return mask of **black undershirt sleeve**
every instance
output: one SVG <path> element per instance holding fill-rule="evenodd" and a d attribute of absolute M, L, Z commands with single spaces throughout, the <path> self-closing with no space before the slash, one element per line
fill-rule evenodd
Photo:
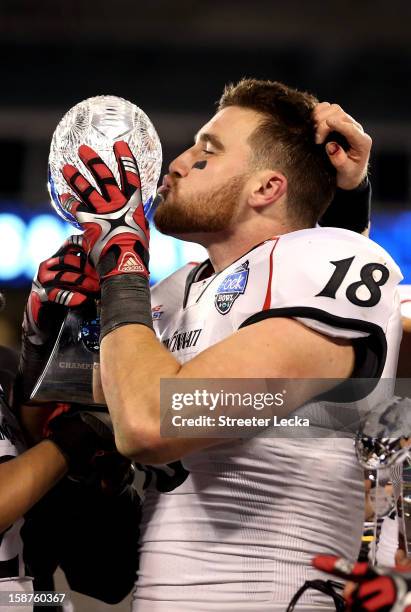
<path fill-rule="evenodd" d="M 337 189 L 333 200 L 319 221 L 319 224 L 324 227 L 338 227 L 360 233 L 364 232 L 369 225 L 371 208 L 371 185 L 367 177 L 356 189 L 350 190 Z"/>

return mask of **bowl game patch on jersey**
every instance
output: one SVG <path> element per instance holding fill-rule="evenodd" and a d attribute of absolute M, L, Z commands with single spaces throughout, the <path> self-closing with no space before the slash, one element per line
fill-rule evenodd
<path fill-rule="evenodd" d="M 153 320 L 157 320 L 161 319 L 162 316 L 164 311 L 162 310 L 163 306 L 161 303 L 160 305 L 154 306 L 152 309 L 152 318 Z"/>
<path fill-rule="evenodd" d="M 239 266 L 231 273 L 226 276 L 221 282 L 218 287 L 215 296 L 215 306 L 218 312 L 223 315 L 227 314 L 231 309 L 236 299 L 245 292 L 247 285 L 249 273 L 249 263 L 248 260 Z"/>

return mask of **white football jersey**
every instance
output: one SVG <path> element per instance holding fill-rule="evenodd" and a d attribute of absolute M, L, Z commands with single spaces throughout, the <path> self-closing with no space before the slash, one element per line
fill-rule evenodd
<path fill-rule="evenodd" d="M 293 594 L 308 579 L 318 578 L 320 574 L 311 567 L 312 556 L 323 553 L 339 555 L 355 560 L 359 552 L 364 510 L 364 489 L 361 469 L 356 459 L 352 440 L 346 438 L 320 439 L 256 437 L 244 441 L 228 440 L 223 444 L 193 453 L 164 468 L 147 468 L 146 489 L 140 540 L 141 558 L 133 605 L 133 612 L 206 611 L 284 611 Z M 364 377 L 394 377 L 400 339 L 399 301 L 396 287 L 402 277 L 397 265 L 381 247 L 361 235 L 335 228 L 316 228 L 286 234 L 257 246 L 221 272 L 202 280 L 201 275 L 207 265 L 187 265 L 152 289 L 153 322 L 158 337 L 182 364 L 242 327 L 269 317 L 290 317 L 325 335 L 351 339 L 359 346 L 356 375 Z M 306 610 L 334 610 L 330 598 L 308 590 L 303 600 Z"/>
<path fill-rule="evenodd" d="M 399 288 L 399 292 L 401 304 L 401 312 L 402 316 L 408 319 L 411 319 L 411 285 L 400 284 Z"/>
<path fill-rule="evenodd" d="M 0 591 L 18 591 L 26 592 L 32 590 L 32 582 L 31 578 L 27 578 L 23 558 L 23 544 L 20 535 L 20 531 L 24 522 L 22 517 L 3 533 L 0 533 Z M 23 438 L 14 415 L 10 411 L 4 401 L 0 399 L 0 464 L 16 457 L 25 450 Z"/>

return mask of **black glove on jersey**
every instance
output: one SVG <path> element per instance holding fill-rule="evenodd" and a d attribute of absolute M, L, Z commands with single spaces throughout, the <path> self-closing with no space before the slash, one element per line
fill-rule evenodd
<path fill-rule="evenodd" d="M 65 456 L 69 465 L 69 476 L 73 479 L 91 486 L 95 486 L 108 494 L 115 495 L 120 494 L 134 479 L 134 468 L 132 462 L 119 454 L 116 449 L 109 413 L 85 410 L 71 409 L 50 420 L 47 426 L 47 438 L 54 442 Z"/>

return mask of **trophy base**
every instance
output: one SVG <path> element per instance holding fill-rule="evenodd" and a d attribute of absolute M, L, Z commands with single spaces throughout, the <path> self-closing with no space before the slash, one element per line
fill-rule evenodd
<path fill-rule="evenodd" d="M 101 400 L 102 394 L 97 391 L 100 387 L 99 365 L 99 322 L 96 307 L 90 307 L 73 311 L 69 311 L 62 324 L 54 346 L 46 365 L 33 390 L 30 399 L 31 403 L 60 402 L 81 404 L 89 406 L 106 406 Z"/>

